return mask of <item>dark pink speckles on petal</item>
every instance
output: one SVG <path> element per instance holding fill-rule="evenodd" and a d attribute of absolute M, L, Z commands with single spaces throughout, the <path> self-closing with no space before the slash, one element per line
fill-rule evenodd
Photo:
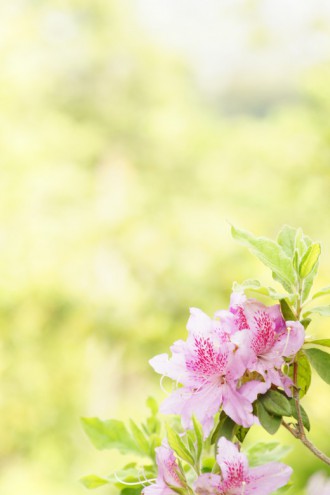
<path fill-rule="evenodd" d="M 194 356 L 186 362 L 187 370 L 191 371 L 200 376 L 207 377 L 224 374 L 228 361 L 228 353 L 223 353 L 216 349 L 210 338 L 196 337 L 194 343 Z"/>
<path fill-rule="evenodd" d="M 235 318 L 234 320 L 238 330 L 248 329 L 250 328 L 245 314 L 244 309 L 242 306 L 235 306 L 237 307 L 231 309 L 230 311 L 234 314 Z"/>
<path fill-rule="evenodd" d="M 251 343 L 253 349 L 257 355 L 259 355 L 269 350 L 274 344 L 276 340 L 275 329 L 275 325 L 269 314 L 263 311 L 258 311 L 254 316 L 255 327 L 254 330 L 254 337 Z"/>

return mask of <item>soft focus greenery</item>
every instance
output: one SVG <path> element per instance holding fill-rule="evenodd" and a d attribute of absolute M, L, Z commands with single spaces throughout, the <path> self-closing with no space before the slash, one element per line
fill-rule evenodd
<path fill-rule="evenodd" d="M 313 67 L 301 78 L 291 99 L 266 102 L 264 92 L 261 113 L 235 96 L 235 112 L 228 112 L 226 102 L 199 92 L 183 60 L 156 46 L 135 22 L 133 10 L 126 1 L 72 0 L 54 2 L 14 0 L 1 3 L 0 56 L 0 149 L 1 281 L 0 292 L 2 340 L 0 349 L 1 391 L 0 493 L 6 495 L 75 495 L 86 492 L 77 480 L 88 472 L 110 473 L 121 463 L 113 454 L 94 451 L 80 427 L 79 416 L 128 417 L 142 418 L 146 413 L 144 401 L 151 392 L 162 398 L 158 380 L 146 361 L 156 353 L 166 351 L 175 338 L 184 337 L 189 306 L 197 306 L 211 314 L 220 307 L 227 307 L 232 282 L 253 277 L 269 283 L 267 271 L 230 237 L 229 222 L 273 238 L 283 223 L 301 226 L 308 235 L 321 242 L 323 250 L 317 287 L 329 284 L 330 262 L 330 73 L 329 68 Z M 311 436 L 320 448 L 328 450 L 329 389 L 315 375 L 309 395 L 303 402 L 311 417 Z M 295 468 L 296 495 L 312 473 L 324 467 L 306 450 L 297 445 L 287 460 Z M 327 337 L 328 320 L 318 317 L 308 331 L 316 337 Z M 275 436 L 285 443 L 294 443 L 284 431 Z M 257 427 L 253 438 L 272 439 Z M 252 99 L 259 110 L 258 86 Z M 101 487 L 99 494 L 110 493 Z"/>

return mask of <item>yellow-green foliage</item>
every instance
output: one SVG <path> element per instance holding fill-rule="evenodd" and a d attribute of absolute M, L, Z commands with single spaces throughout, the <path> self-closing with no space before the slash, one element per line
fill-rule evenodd
<path fill-rule="evenodd" d="M 268 275 L 249 253 L 232 241 L 227 220 L 262 235 L 273 236 L 284 222 L 300 227 L 323 245 L 318 286 L 329 284 L 330 235 L 329 224 L 330 198 L 330 73 L 314 71 L 292 100 L 266 109 L 262 117 L 254 116 L 243 109 L 229 116 L 221 112 L 221 101 L 207 101 L 197 90 L 182 61 L 154 46 L 134 21 L 128 2 L 73 0 L 55 2 L 14 0 L 1 3 L 0 140 L 0 219 L 1 391 L 0 492 L 6 495 L 75 495 L 84 492 L 77 479 L 88 471 L 108 474 L 119 464 L 113 456 L 93 451 L 80 427 L 79 415 L 142 417 L 144 399 L 151 393 L 159 394 L 157 381 L 146 361 L 158 352 L 165 352 L 173 339 L 184 335 L 189 306 L 199 306 L 209 313 L 227 304 L 232 282 L 258 277 L 267 282 Z M 310 414 L 313 439 L 325 448 L 328 415 L 326 386 L 316 377 L 310 393 L 312 400 L 303 404 Z M 322 467 L 307 453 L 297 449 L 290 459 L 301 487 L 309 474 Z M 326 327 L 320 317 L 320 325 L 308 328 L 316 337 L 327 337 Z M 280 438 L 287 443 L 291 441 L 284 432 Z"/>

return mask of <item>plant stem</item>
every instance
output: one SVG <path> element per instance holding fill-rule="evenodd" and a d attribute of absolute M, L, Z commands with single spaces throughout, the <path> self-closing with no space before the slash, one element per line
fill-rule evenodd
<path fill-rule="evenodd" d="M 298 427 L 299 438 L 301 439 L 306 438 L 304 427 L 301 414 L 300 404 L 299 389 L 297 385 L 298 377 L 298 364 L 295 358 L 293 365 L 293 395 L 295 403 L 296 411 L 297 411 Z"/>
<path fill-rule="evenodd" d="M 317 448 L 313 444 L 306 436 L 302 420 L 300 405 L 299 389 L 297 385 L 298 371 L 298 364 L 296 359 L 293 364 L 293 393 L 297 414 L 298 421 L 296 429 L 292 427 L 283 420 L 282 419 L 282 424 L 295 438 L 299 440 L 317 457 L 326 464 L 330 466 L 330 458 Z"/>
<path fill-rule="evenodd" d="M 312 442 L 309 441 L 306 437 L 306 435 L 304 438 L 300 438 L 299 433 L 283 420 L 282 421 L 282 425 L 297 439 L 301 440 L 302 443 L 317 457 L 322 461 L 327 464 L 330 465 L 330 458 L 327 456 L 321 451 L 314 446 Z"/>

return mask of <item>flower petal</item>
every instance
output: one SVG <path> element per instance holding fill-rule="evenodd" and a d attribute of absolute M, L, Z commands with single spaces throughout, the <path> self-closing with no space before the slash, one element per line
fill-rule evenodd
<path fill-rule="evenodd" d="M 221 469 L 223 480 L 223 484 L 229 488 L 231 487 L 240 486 L 245 479 L 247 478 L 249 469 L 247 459 L 245 454 L 239 452 L 237 446 L 224 437 L 220 437 L 218 444 L 218 448 L 217 461 Z"/>
<path fill-rule="evenodd" d="M 206 473 L 199 476 L 194 484 L 194 490 L 197 495 L 219 495 L 219 486 L 221 482 L 221 476 L 210 473 Z"/>
<path fill-rule="evenodd" d="M 250 480 L 247 484 L 246 489 L 246 495 L 269 495 L 278 489 L 287 484 L 292 473 L 292 468 L 284 464 L 275 462 L 272 462 L 261 466 L 250 468 Z"/>
<path fill-rule="evenodd" d="M 203 428 L 204 436 L 206 438 L 212 429 L 214 424 L 214 416 L 219 409 L 222 402 L 222 388 L 212 384 L 207 384 L 203 387 L 196 390 L 186 387 L 179 388 L 170 395 L 160 406 L 160 412 L 166 414 L 180 414 L 183 427 L 188 429 L 193 427 L 192 422 L 192 417 L 194 414 L 201 424 Z"/>
<path fill-rule="evenodd" d="M 299 351 L 302 346 L 304 342 L 305 336 L 305 331 L 303 325 L 298 321 L 286 321 L 286 329 L 281 335 L 277 341 L 273 348 L 275 352 L 276 351 L 282 356 L 288 357 L 294 355 Z"/>
<path fill-rule="evenodd" d="M 258 424 L 258 420 L 253 414 L 253 409 L 251 401 L 246 397 L 238 390 L 236 390 L 232 384 L 227 384 L 223 386 L 223 409 L 230 418 L 234 420 L 238 424 L 244 427 L 249 427 L 254 424 Z"/>

